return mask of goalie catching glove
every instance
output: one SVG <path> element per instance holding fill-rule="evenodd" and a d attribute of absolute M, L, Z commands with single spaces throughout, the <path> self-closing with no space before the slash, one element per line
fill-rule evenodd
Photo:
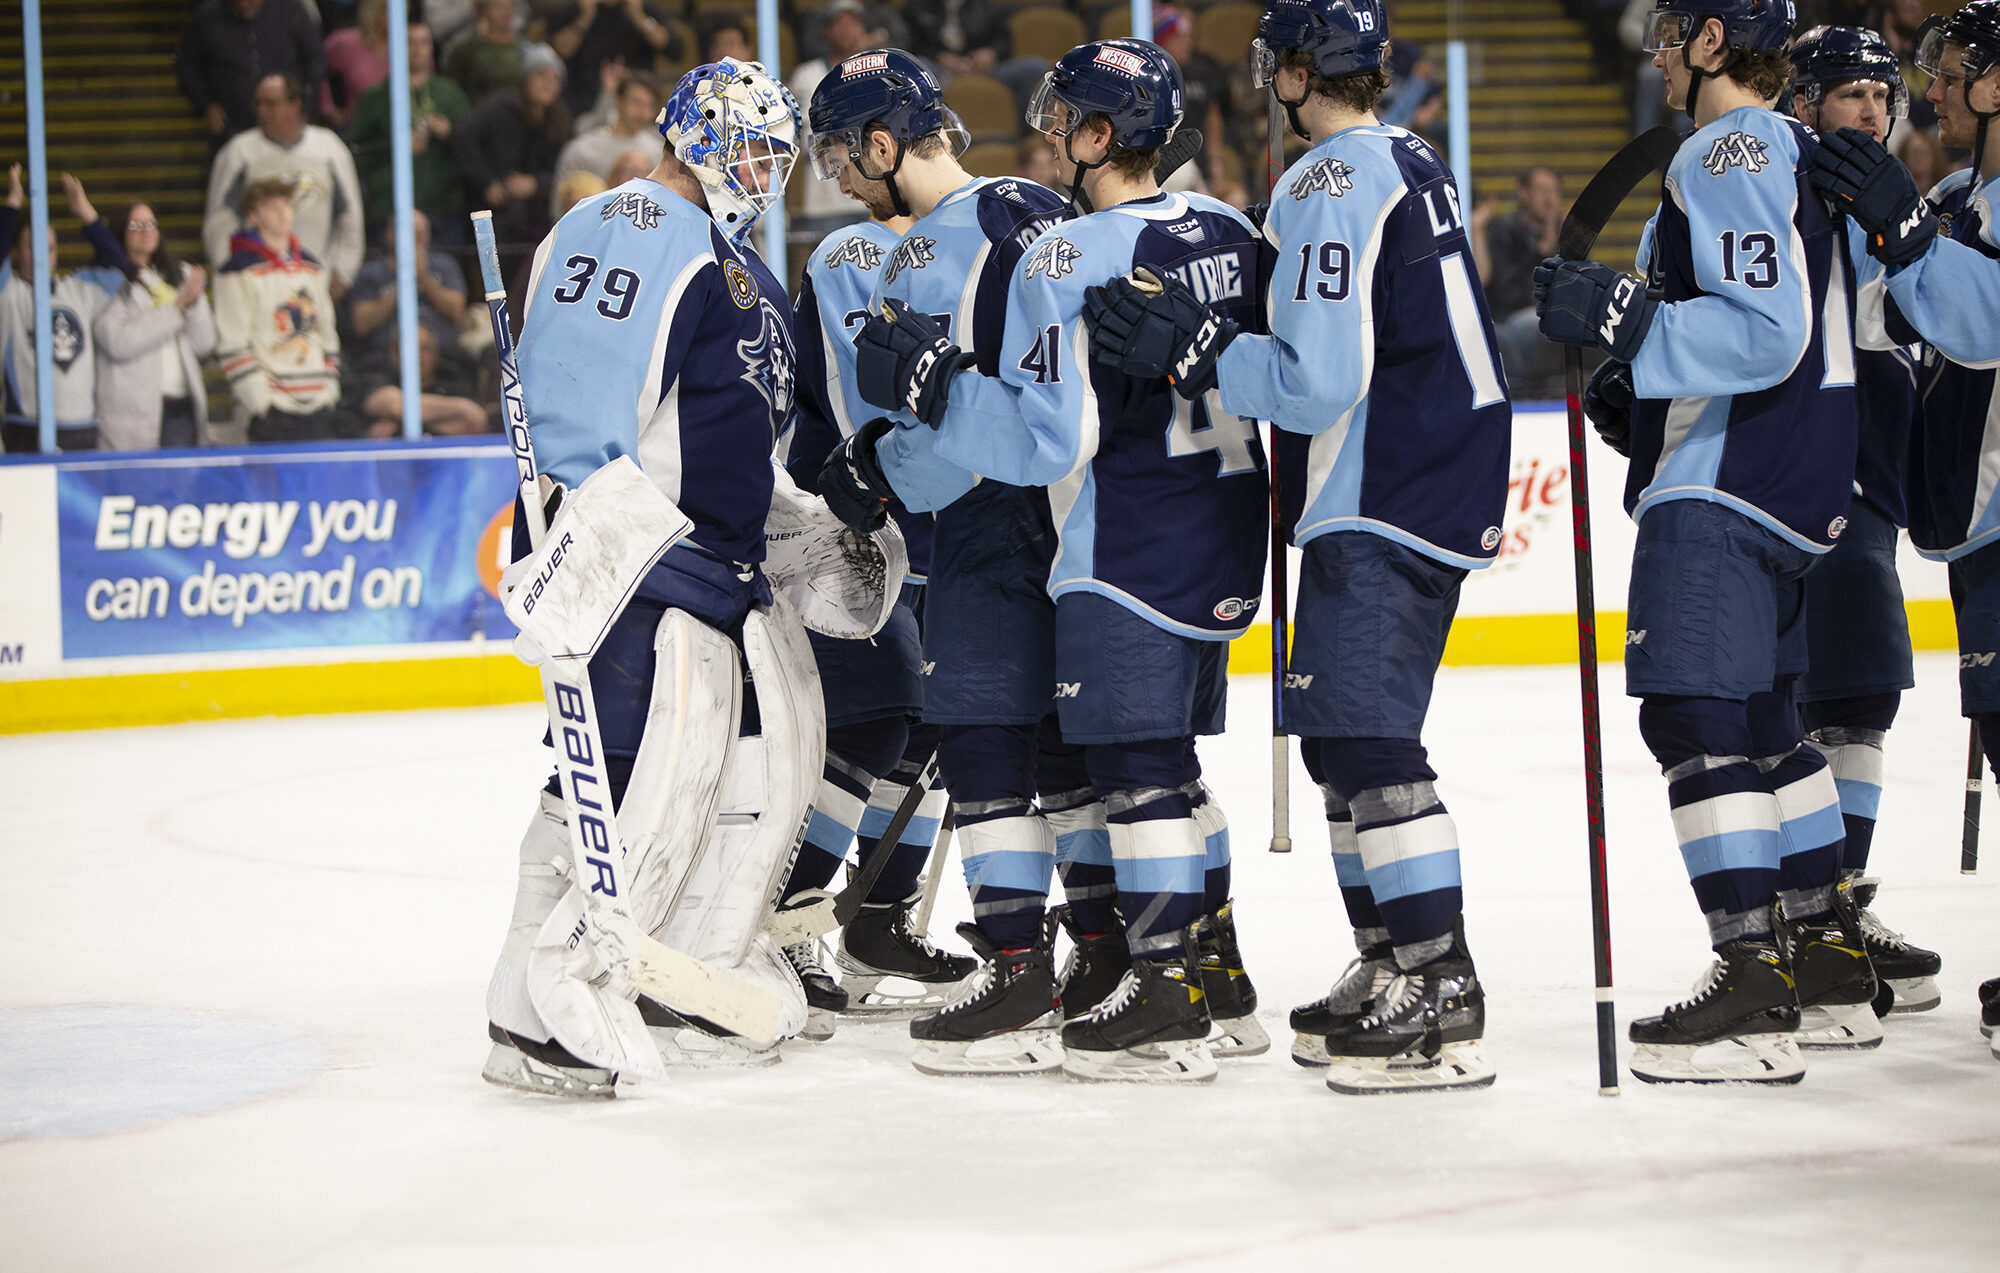
<path fill-rule="evenodd" d="M 1235 323 L 1206 307 L 1186 284 L 1171 275 L 1164 277 L 1141 265 L 1131 274 L 1085 290 L 1084 318 L 1091 331 L 1092 358 L 1137 379 L 1167 378 L 1183 399 L 1196 399 L 1216 385 L 1216 362 L 1240 330 Z"/>
<path fill-rule="evenodd" d="M 766 558 L 763 572 L 774 591 L 787 599 L 806 628 L 825 636 L 854 640 L 875 635 L 890 616 L 908 570 L 907 550 L 899 528 L 885 517 L 867 533 L 844 523 L 821 497 L 800 490 L 782 467 L 774 466 L 774 491 L 766 523 Z"/>

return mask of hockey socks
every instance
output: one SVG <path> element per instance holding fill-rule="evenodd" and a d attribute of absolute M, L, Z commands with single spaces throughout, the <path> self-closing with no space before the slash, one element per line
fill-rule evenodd
<path fill-rule="evenodd" d="M 1809 741 L 1825 759 L 1836 789 L 1845 837 L 1840 866 L 1844 872 L 1860 872 L 1866 869 L 1882 793 L 1885 731 L 1835 726 L 1816 731 Z"/>
<path fill-rule="evenodd" d="M 890 774 L 906 745 L 909 727 L 905 717 L 892 717 L 829 728 L 826 756 L 807 831 L 781 900 L 789 900 L 801 892 L 828 887 L 859 833 L 868 834 L 874 812 L 870 796 L 880 785 L 877 775 Z M 888 825 L 888 814 L 872 822 L 872 834 L 877 835 Z M 914 821 L 907 838 L 915 835 Z"/>
<path fill-rule="evenodd" d="M 1206 853 L 1204 838 L 1190 811 L 1184 790 L 1156 787 L 1108 792 L 1105 800 L 1120 913 L 1125 917 L 1129 946 L 1134 958 L 1169 959 L 1182 954 L 1186 927 L 1202 917 L 1204 900 L 1203 875 Z"/>
<path fill-rule="evenodd" d="M 1120 929 L 1116 910 L 1117 890 L 1105 806 L 1086 781 L 1076 789 L 1040 795 L 1038 805 L 1056 837 L 1056 861 L 1071 922 L 1079 933 L 1096 935 Z"/>
<path fill-rule="evenodd" d="M 1040 940 L 1055 861 L 1055 835 L 1048 822 L 1034 808 L 1037 727 L 1030 725 L 946 726 L 938 751 L 941 776 L 950 792 L 962 863 L 976 925 L 991 944 L 1001 951 L 1025 950 Z"/>
<path fill-rule="evenodd" d="M 1205 784 L 1198 780 L 1190 785 L 1189 795 L 1195 821 L 1204 838 L 1204 911 L 1214 916 L 1228 905 L 1231 893 L 1231 852 L 1228 819 L 1222 807 Z"/>
<path fill-rule="evenodd" d="M 1383 931 L 1383 921 L 1368 886 L 1367 877 L 1355 831 L 1352 812 L 1346 800 L 1329 784 L 1321 783 L 1320 788 L 1323 794 L 1336 879 L 1351 925 L 1357 930 Z"/>
<path fill-rule="evenodd" d="M 1835 780 L 1824 757 L 1814 748 L 1802 745 L 1770 764 L 1768 777 L 1778 811 L 1783 842 L 1778 875 L 1778 896 L 1787 918 L 1804 919 L 1826 916 L 1833 907 L 1833 887 L 1840 873 L 1844 840 L 1844 827 Z"/>
<path fill-rule="evenodd" d="M 1361 790 L 1351 802 L 1358 846 L 1371 895 L 1394 945 L 1399 965 L 1406 970 L 1431 962 L 1451 946 L 1453 928 L 1463 907 L 1456 826 L 1428 781 Z"/>

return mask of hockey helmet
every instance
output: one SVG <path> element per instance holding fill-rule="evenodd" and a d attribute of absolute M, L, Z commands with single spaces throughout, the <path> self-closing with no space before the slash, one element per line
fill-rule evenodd
<path fill-rule="evenodd" d="M 1938 74 L 1946 45 L 1957 45 L 1964 49 L 1962 73 L 1967 84 L 1982 77 L 2000 61 L 2000 0 L 1973 0 L 1950 15 L 1927 19 L 1919 34 L 1919 45 L 1914 59 L 1917 66 L 1934 77 Z"/>
<path fill-rule="evenodd" d="M 1035 91 L 1026 113 L 1026 122 L 1033 131 L 1063 137 L 1094 113 L 1109 117 L 1113 131 L 1111 150 L 1141 150 L 1164 146 L 1179 126 L 1184 112 L 1184 91 L 1181 70 L 1170 55 L 1151 42 L 1126 37 L 1085 43 L 1063 55 Z"/>
<path fill-rule="evenodd" d="M 1799 35 L 1788 52 L 1794 68 L 1792 91 L 1804 97 L 1809 104 L 1818 107 L 1828 89 L 1856 81 L 1876 81 L 1888 86 L 1890 118 L 1907 119 L 1911 96 L 1900 75 L 1899 62 L 1882 37 L 1873 31 L 1851 26 L 1817 26 Z"/>
<path fill-rule="evenodd" d="M 1649 53 L 1682 48 L 1711 17 L 1724 25 L 1727 49 L 1752 54 L 1784 52 L 1796 20 L 1796 0 L 1659 0 L 1649 15 L 1641 48 Z"/>
<path fill-rule="evenodd" d="M 912 55 L 897 49 L 876 49 L 854 55 L 834 64 L 813 94 L 809 112 L 810 133 L 808 148 L 814 175 L 822 180 L 835 180 L 844 164 L 860 156 L 869 125 L 884 126 L 901 145 L 942 130 L 948 135 L 954 156 L 963 153 L 970 136 L 957 115 L 944 104 L 941 87 L 932 71 Z"/>
<path fill-rule="evenodd" d="M 705 190 L 711 214 L 731 241 L 740 246 L 761 215 L 780 200 L 797 156 L 802 124 L 796 103 L 788 89 L 759 63 L 726 58 L 688 70 L 676 85 L 657 119 L 661 135 L 677 159 L 689 168 Z"/>
<path fill-rule="evenodd" d="M 1260 89 L 1275 81 L 1280 53 L 1295 50 L 1312 57 L 1319 77 L 1336 78 L 1379 68 L 1384 64 L 1389 40 L 1387 15 L 1382 0 L 1274 0 L 1261 15 L 1251 54 L 1253 82 Z"/>

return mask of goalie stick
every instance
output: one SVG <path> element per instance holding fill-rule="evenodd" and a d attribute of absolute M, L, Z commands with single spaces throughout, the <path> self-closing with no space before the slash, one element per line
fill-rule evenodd
<path fill-rule="evenodd" d="M 574 837 L 587 816 L 602 838 L 592 864 L 610 897 L 623 897 L 625 849 L 611 804 L 609 778 L 588 675 L 573 676 L 551 658 L 539 664 L 553 741 L 577 740 L 575 746 L 559 746 L 562 795 Z M 685 1017 L 694 1017 L 764 1046 L 775 1043 L 781 1003 L 775 994 L 728 971 L 642 936 L 629 975 L 632 986 Z M 520 479 L 520 496 L 531 547 L 538 546 L 548 530 L 529 428 L 490 211 L 482 210 L 471 214 L 500 372 L 505 423 Z"/>
<path fill-rule="evenodd" d="M 920 902 L 911 922 L 911 933 L 919 939 L 926 936 L 939 889 L 943 870 L 948 860 L 949 848 L 955 825 L 955 818 L 952 810 L 948 807 L 939 826 L 927 872 Z"/>
<path fill-rule="evenodd" d="M 1565 355 L 1578 644 L 1586 777 L 1586 801 L 1595 975 L 1596 1025 L 1600 1095 L 1616 1095 L 1619 1085 L 1608 907 L 1602 741 L 1588 485 L 1582 398 L 1584 388 L 1582 349 L 1567 345 Z M 1670 161 L 1681 142 L 1674 128 L 1662 124 L 1631 140 L 1605 163 L 1574 201 L 1559 230 L 1558 255 L 1571 261 L 1586 258 L 1617 207 L 1647 176 Z"/>

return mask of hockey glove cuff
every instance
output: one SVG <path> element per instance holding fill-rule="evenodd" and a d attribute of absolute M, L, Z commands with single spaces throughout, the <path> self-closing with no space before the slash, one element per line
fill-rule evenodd
<path fill-rule="evenodd" d="M 1093 359 L 1140 379 L 1167 378 L 1183 398 L 1196 399 L 1216 384 L 1215 363 L 1240 331 L 1236 324 L 1202 304 L 1189 287 L 1171 275 L 1163 277 L 1141 265 L 1130 276 L 1114 278 L 1105 285 L 1086 289 L 1084 318 L 1090 328 Z"/>
<path fill-rule="evenodd" d="M 882 313 L 872 316 L 856 336 L 856 386 L 863 400 L 881 409 L 904 411 L 933 428 L 938 427 L 947 405 L 949 379 L 974 360 L 946 338 L 933 317 L 915 311 L 902 300 L 884 300 Z"/>
<path fill-rule="evenodd" d="M 1618 361 L 1631 363 L 1649 329 L 1657 303 L 1648 296 L 1643 282 L 1597 261 L 1573 261 L 1551 256 L 1534 269 L 1534 298 L 1542 335 L 1554 343 L 1590 348 L 1596 346 Z"/>
<path fill-rule="evenodd" d="M 876 456 L 876 442 L 896 426 L 887 417 L 876 417 L 830 454 L 818 478 L 817 489 L 829 508 L 845 525 L 870 535 L 885 523 L 894 492 Z"/>
<path fill-rule="evenodd" d="M 1630 364 L 1609 358 L 1596 369 L 1585 388 L 1581 408 L 1604 442 L 1621 456 L 1630 458 L 1630 417 L 1635 395 Z"/>
<path fill-rule="evenodd" d="M 1940 225 L 1906 167 L 1868 134 L 1852 128 L 1843 128 L 1822 137 L 1810 160 L 1810 180 L 1814 189 L 1852 217 L 1866 231 L 1869 253 L 1889 266 L 1906 264 L 1926 252 Z"/>

